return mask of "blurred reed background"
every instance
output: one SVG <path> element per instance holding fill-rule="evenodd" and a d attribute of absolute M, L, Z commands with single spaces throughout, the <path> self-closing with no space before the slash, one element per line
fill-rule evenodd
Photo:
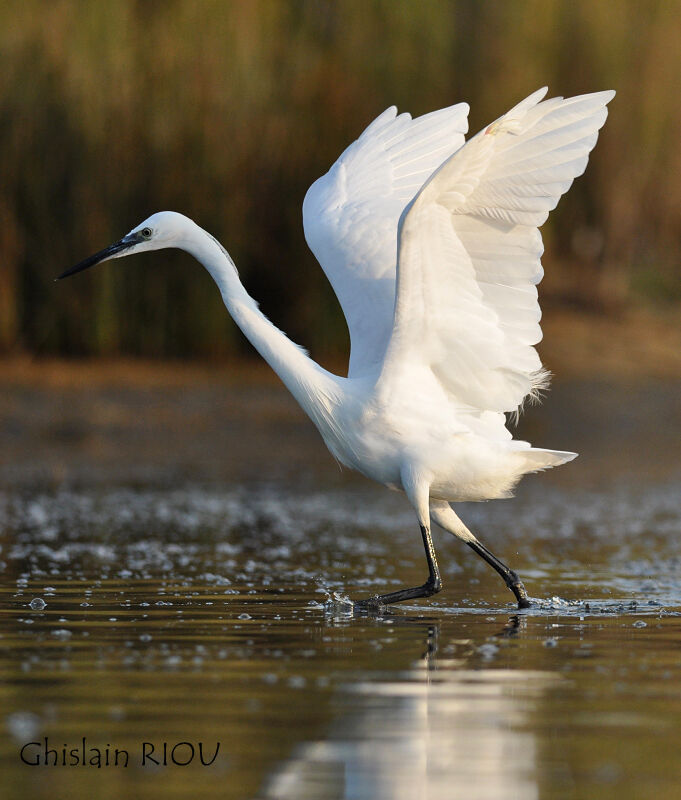
<path fill-rule="evenodd" d="M 680 304 L 681 114 L 681 8 L 678 2 L 570 0 L 411 2 L 404 0 L 234 0 L 49 0 L 22 0 L 0 4 L 0 352 L 45 355 L 116 355 L 229 357 L 249 352 L 207 274 L 184 254 L 169 252 L 104 266 L 68 285 L 54 284 L 54 275 L 120 236 L 154 210 L 183 211 L 219 238 L 233 255 L 245 285 L 275 322 L 319 358 L 343 354 L 348 340 L 341 312 L 302 235 L 301 205 L 305 190 L 376 115 L 391 103 L 416 115 L 466 99 L 473 133 L 541 85 L 562 96 L 614 87 L 619 92 L 585 178 L 578 180 L 543 231 L 551 262 L 543 288 L 544 303 L 612 314 L 641 304 L 659 309 Z"/>

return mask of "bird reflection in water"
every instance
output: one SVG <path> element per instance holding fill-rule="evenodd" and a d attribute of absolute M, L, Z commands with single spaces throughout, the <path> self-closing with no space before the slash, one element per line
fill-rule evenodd
<path fill-rule="evenodd" d="M 326 738 L 302 745 L 269 778 L 260 796 L 261 800 L 281 800 L 314 798 L 416 800 L 423 798 L 455 798 L 485 800 L 516 798 L 531 800 L 539 796 L 537 777 L 537 743 L 526 722 L 547 688 L 559 680 L 554 673 L 470 667 L 481 650 L 470 640 L 457 641 L 455 651 L 467 654 L 457 658 L 438 657 L 439 620 L 401 619 L 402 624 L 425 624 L 424 655 L 410 672 L 396 674 L 395 681 L 361 681 L 341 688 L 341 701 L 353 709 L 334 723 Z M 513 615 L 496 636 L 502 638 L 519 635 L 525 620 Z"/>

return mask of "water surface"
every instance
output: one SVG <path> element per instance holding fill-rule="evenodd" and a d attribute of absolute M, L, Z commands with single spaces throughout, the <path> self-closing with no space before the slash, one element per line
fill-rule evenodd
<path fill-rule="evenodd" d="M 424 580 L 425 563 L 412 512 L 401 497 L 338 470 L 284 392 L 255 380 L 244 384 L 67 387 L 11 385 L 0 399 L 4 420 L 0 466 L 0 768 L 4 798 L 100 797 L 341 798 L 676 798 L 681 780 L 681 507 L 678 441 L 668 431 L 678 420 L 679 383 L 645 388 L 573 383 L 558 387 L 544 409 L 532 412 L 524 431 L 540 444 L 583 451 L 574 465 L 525 480 L 514 500 L 461 506 L 460 513 L 492 550 L 518 570 L 536 604 L 520 613 L 497 575 L 462 544 L 440 532 L 434 534 L 446 590 L 430 600 L 395 607 L 380 614 L 354 614 L 348 600 Z M 45 736 L 59 759 L 72 748 L 128 751 L 128 766 L 31 766 L 20 761 L 21 746 L 28 760 L 43 756 Z M 180 763 L 196 752 L 189 765 L 141 763 L 144 749 L 158 758 L 165 742 Z"/>

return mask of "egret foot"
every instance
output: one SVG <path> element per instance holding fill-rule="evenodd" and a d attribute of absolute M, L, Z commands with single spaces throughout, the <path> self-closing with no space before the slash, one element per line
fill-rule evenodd
<path fill-rule="evenodd" d="M 441 591 L 442 585 L 439 574 L 435 580 L 428 579 L 423 585 L 415 587 L 402 589 L 382 595 L 378 595 L 353 602 L 355 607 L 376 610 L 383 608 L 388 605 L 406 600 L 424 597 L 428 597 Z"/>
<path fill-rule="evenodd" d="M 403 589 L 357 601 L 353 604 L 358 608 L 379 609 L 388 605 L 406 600 L 431 596 L 442 590 L 442 583 L 429 527 L 421 525 L 421 530 L 429 571 L 429 577 L 423 585 L 415 587 Z"/>
<path fill-rule="evenodd" d="M 531 607 L 531 603 L 523 583 L 520 579 L 515 571 L 509 570 L 512 577 L 511 583 L 507 583 L 508 588 L 512 591 L 516 598 L 518 604 L 518 608 L 522 609 Z"/>

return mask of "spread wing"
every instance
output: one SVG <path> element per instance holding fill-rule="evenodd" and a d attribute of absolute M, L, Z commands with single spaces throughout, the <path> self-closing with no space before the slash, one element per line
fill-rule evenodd
<path fill-rule="evenodd" d="M 606 106 L 615 92 L 604 92 L 541 102 L 545 89 L 534 93 L 472 139 L 435 172 L 410 205 L 400 222 L 397 288 L 394 324 L 380 380 L 389 388 L 392 380 L 413 373 L 414 366 L 430 368 L 453 403 L 477 409 L 500 412 L 516 410 L 526 396 L 543 387 L 548 381 L 534 346 L 542 337 L 536 287 L 543 275 L 540 259 L 544 246 L 538 229 L 577 176 L 582 174 L 608 112 Z"/>
<path fill-rule="evenodd" d="M 373 121 L 356 141 L 348 147 L 328 172 L 310 187 L 303 203 L 303 223 L 307 242 L 323 268 L 339 300 L 346 318 L 351 338 L 351 352 L 348 375 L 352 377 L 379 372 L 393 325 L 396 271 L 398 222 L 404 209 L 435 170 L 464 143 L 464 134 L 467 130 L 468 105 L 463 103 L 413 119 L 406 113 L 398 115 L 395 107 L 389 108 Z"/>

